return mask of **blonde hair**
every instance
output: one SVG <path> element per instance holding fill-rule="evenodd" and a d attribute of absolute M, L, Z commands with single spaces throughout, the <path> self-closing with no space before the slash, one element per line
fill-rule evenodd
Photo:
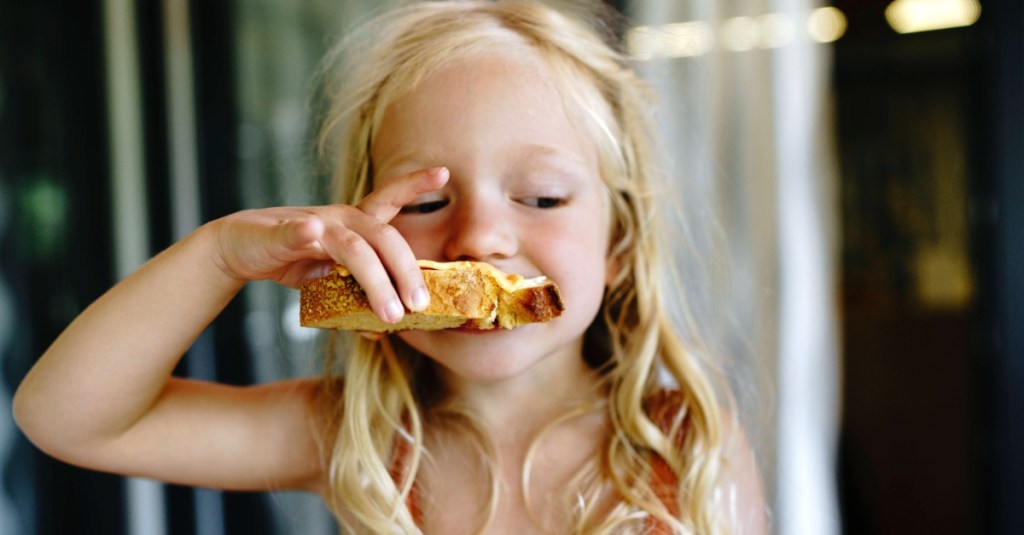
<path fill-rule="evenodd" d="M 385 108 L 430 73 L 453 60 L 501 50 L 532 51 L 552 68 L 567 109 L 595 142 L 613 215 L 609 255 L 621 266 L 608 286 L 600 314 L 585 334 L 584 355 L 605 380 L 612 433 L 595 463 L 577 477 L 576 532 L 643 532 L 647 516 L 679 533 L 720 533 L 714 501 L 722 447 L 720 400 L 700 359 L 686 349 L 667 312 L 663 287 L 668 258 L 656 202 L 663 180 L 651 150 L 648 90 L 613 44 L 615 28 L 600 18 L 580 23 L 594 6 L 570 16 L 534 1 L 468 1 L 415 3 L 368 22 L 327 57 L 325 114 L 317 144 L 322 158 L 331 171 L 339 202 L 356 203 L 369 192 L 373 181 L 370 150 Z M 328 382 L 335 401 L 325 446 L 329 464 L 328 502 L 343 524 L 357 532 L 419 532 L 407 504 L 424 457 L 423 427 L 444 404 L 431 395 L 432 375 L 420 355 L 393 336 L 376 343 L 353 337 L 341 351 L 328 351 Z M 652 403 L 662 389 L 662 372 L 676 383 L 678 406 L 666 419 L 652 415 Z M 671 469 L 676 487 L 667 494 L 658 487 L 651 462 L 657 457 Z M 617 502 L 612 508 L 600 499 L 611 491 Z M 491 514 L 495 508 L 497 487 L 492 485 Z"/>

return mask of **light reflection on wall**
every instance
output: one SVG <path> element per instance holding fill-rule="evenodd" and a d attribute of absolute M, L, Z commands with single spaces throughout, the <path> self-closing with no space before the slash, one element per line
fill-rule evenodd
<path fill-rule="evenodd" d="M 641 26 L 631 29 L 626 36 L 626 45 L 629 52 L 635 59 L 646 60 L 657 58 L 674 58 L 699 56 L 710 52 L 714 45 L 713 31 L 708 23 L 700 21 L 674 23 L 655 26 Z"/>
<path fill-rule="evenodd" d="M 659 58 L 676 58 L 695 57 L 710 53 L 714 49 L 716 42 L 724 49 L 731 52 L 742 52 L 757 49 L 771 49 L 785 47 L 799 37 L 798 28 L 803 27 L 808 38 L 818 43 L 829 43 L 838 40 L 846 31 L 846 18 L 841 11 L 833 7 L 824 7 L 810 11 L 801 22 L 789 14 L 771 13 L 755 17 L 751 16 L 732 17 L 721 22 L 716 29 L 711 23 L 703 21 L 691 21 L 652 26 L 640 26 L 630 29 L 626 36 L 626 47 L 631 56 L 639 60 L 651 60 Z"/>

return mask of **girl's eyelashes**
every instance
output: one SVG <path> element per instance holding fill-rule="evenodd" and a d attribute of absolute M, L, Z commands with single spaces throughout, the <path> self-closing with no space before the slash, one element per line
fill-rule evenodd
<path fill-rule="evenodd" d="M 439 210 L 448 205 L 449 201 L 447 200 L 434 200 L 432 201 L 428 201 L 406 205 L 400 209 L 400 214 L 428 214 Z"/>
<path fill-rule="evenodd" d="M 450 204 L 450 200 L 446 199 L 437 199 L 414 202 L 404 206 L 400 210 L 400 214 L 416 215 L 429 214 L 440 210 L 446 207 Z M 548 209 L 560 207 L 564 205 L 568 202 L 568 198 L 559 196 L 525 196 L 514 199 L 519 203 L 530 208 L 544 209 Z"/>
<path fill-rule="evenodd" d="M 528 197 L 520 199 L 520 202 L 528 206 L 535 208 L 546 209 L 559 207 L 563 205 L 567 202 L 567 199 L 559 197 Z"/>

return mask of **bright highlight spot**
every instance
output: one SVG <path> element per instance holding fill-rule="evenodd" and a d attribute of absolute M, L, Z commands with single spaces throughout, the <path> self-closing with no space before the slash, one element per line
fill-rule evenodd
<path fill-rule="evenodd" d="M 885 16 L 890 26 L 897 32 L 902 34 L 969 26 L 977 21 L 981 12 L 981 7 L 978 0 L 895 0 L 885 9 Z"/>
<path fill-rule="evenodd" d="M 844 35 L 847 28 L 847 20 L 842 11 L 834 7 L 824 7 L 816 9 L 809 14 L 807 21 L 807 31 L 811 39 L 820 43 L 828 43 L 835 42 Z"/>

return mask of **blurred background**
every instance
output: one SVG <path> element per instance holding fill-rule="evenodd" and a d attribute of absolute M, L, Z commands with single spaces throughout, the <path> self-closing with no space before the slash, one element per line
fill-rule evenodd
<path fill-rule="evenodd" d="M 629 0 L 610 2 L 631 21 L 619 30 L 625 46 L 657 91 L 666 168 L 679 180 L 677 222 L 689 237 L 679 256 L 694 308 L 721 351 L 735 357 L 737 393 L 764 469 L 776 534 L 1024 534 L 1024 114 L 1024 7 L 1016 0 Z M 9 397 L 39 354 L 88 303 L 155 253 L 206 221 L 243 208 L 325 201 L 323 181 L 311 170 L 309 101 L 318 60 L 338 36 L 387 2 L 364 0 L 79 1 L 75 2 L 0 0 L 0 534 L 130 533 L 135 534 L 335 533 L 337 528 L 316 498 L 293 493 L 238 493 L 186 488 L 90 472 L 57 462 L 36 451 L 10 420 Z M 270 285 L 251 284 L 185 357 L 177 373 L 243 385 L 316 372 L 317 340 L 296 325 L 296 293 Z"/>

